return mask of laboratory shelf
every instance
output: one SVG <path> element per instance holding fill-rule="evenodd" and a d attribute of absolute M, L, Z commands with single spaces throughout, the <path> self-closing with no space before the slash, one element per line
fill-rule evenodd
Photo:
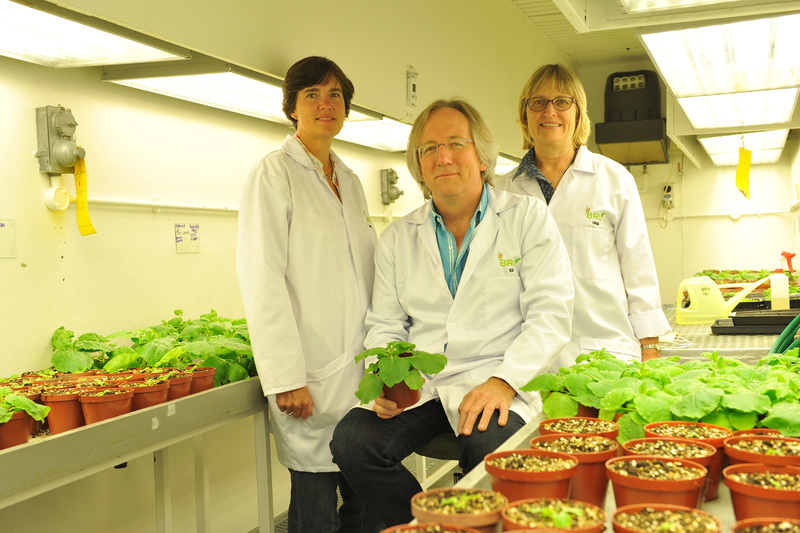
<path fill-rule="evenodd" d="M 203 443 L 203 433 L 248 417 L 254 417 L 255 456 L 258 490 L 259 531 L 273 532 L 273 518 L 268 410 L 258 379 L 252 378 L 215 388 L 80 428 L 48 437 L 34 439 L 27 443 L 0 451 L 0 509 L 147 454 L 153 454 L 155 474 L 154 502 L 159 533 L 172 531 L 169 476 L 169 446 L 188 439 L 194 439 L 196 521 L 198 533 L 208 532 L 209 482 Z"/>

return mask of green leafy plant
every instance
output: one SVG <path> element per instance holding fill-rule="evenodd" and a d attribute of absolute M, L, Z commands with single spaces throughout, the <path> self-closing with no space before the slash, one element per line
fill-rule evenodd
<path fill-rule="evenodd" d="M 355 395 L 364 404 L 369 403 L 379 397 L 384 385 L 391 387 L 401 382 L 405 382 L 411 390 L 417 390 L 421 388 L 424 382 L 423 373 L 430 375 L 441 372 L 447 364 L 447 359 L 444 355 L 416 350 L 414 344 L 402 341 L 391 341 L 384 347 L 377 347 L 365 350 L 354 358 L 358 362 L 372 356 L 377 356 L 377 361 L 371 362 L 366 368 Z"/>
<path fill-rule="evenodd" d="M 0 424 L 7 422 L 10 420 L 14 412 L 20 411 L 24 411 L 36 420 L 42 422 L 50 411 L 49 407 L 37 403 L 24 396 L 14 394 L 12 389 L 7 387 L 0 387 Z"/>
<path fill-rule="evenodd" d="M 131 331 L 125 330 L 104 336 L 94 333 L 87 333 L 75 338 L 75 333 L 60 326 L 52 336 L 53 354 L 51 361 L 55 369 L 62 372 L 82 372 L 96 367 L 110 373 L 131 369 L 150 367 L 184 368 L 195 365 L 216 368 L 214 386 L 245 379 L 256 374 L 248 327 L 244 319 L 235 320 L 219 317 L 214 309 L 194 320 L 184 320 L 182 309 L 174 310 L 174 317 L 154 326 Z M 114 339 L 122 339 L 130 343 L 125 345 L 115 345 Z"/>
<path fill-rule="evenodd" d="M 800 360 L 795 348 L 783 354 L 772 354 L 762 358 L 755 366 L 722 357 L 716 352 L 703 354 L 705 359 L 680 363 L 678 357 L 653 359 L 643 363 L 635 361 L 627 362 L 617 360 L 602 351 L 581 355 L 573 366 L 561 368 L 558 374 L 537 375 L 522 390 L 542 392 L 545 414 L 550 418 L 576 416 L 578 403 L 599 409 L 599 418 L 611 420 L 619 415 L 620 441 L 644 437 L 643 426 L 652 422 L 680 420 L 705 422 L 734 430 L 766 427 L 778 429 L 786 436 L 800 436 Z"/>
<path fill-rule="evenodd" d="M 552 522 L 554 527 L 560 529 L 568 529 L 572 527 L 573 521 L 573 517 L 578 517 L 583 516 L 584 512 L 581 508 L 566 504 L 558 503 L 560 504 L 545 506 L 533 506 L 526 510 L 531 514 L 535 514 L 540 516 L 542 520 Z"/>

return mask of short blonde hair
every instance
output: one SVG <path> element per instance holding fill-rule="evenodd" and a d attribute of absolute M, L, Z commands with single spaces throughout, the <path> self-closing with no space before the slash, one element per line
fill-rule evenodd
<path fill-rule="evenodd" d="M 474 143 L 480 163 L 487 166 L 481 174 L 484 183 L 492 184 L 495 176 L 494 172 L 499 150 L 499 145 L 494 139 L 487 125 L 478 112 L 472 105 L 461 99 L 453 98 L 447 100 L 441 99 L 434 102 L 422 111 L 414 121 L 408 140 L 406 156 L 407 166 L 412 176 L 418 184 L 426 199 L 431 198 L 431 193 L 423 178 L 417 149 L 424 129 L 432 112 L 447 108 L 454 109 L 462 113 L 468 120 L 472 139 Z"/>
<path fill-rule="evenodd" d="M 523 88 L 518 103 L 518 122 L 521 129 L 523 140 L 523 149 L 528 150 L 534 146 L 534 141 L 529 132 L 526 109 L 527 109 L 527 100 L 533 94 L 544 86 L 552 82 L 558 92 L 565 96 L 575 97 L 577 107 L 576 126 L 572 139 L 574 148 L 587 143 L 590 132 L 590 122 L 587 110 L 587 102 L 585 90 L 579 78 L 567 67 L 561 64 L 548 64 L 541 67 L 534 72 Z"/>

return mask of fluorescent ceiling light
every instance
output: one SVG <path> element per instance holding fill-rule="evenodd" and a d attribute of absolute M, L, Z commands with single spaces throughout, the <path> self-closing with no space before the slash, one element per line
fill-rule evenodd
<path fill-rule="evenodd" d="M 788 129 L 777 130 L 710 137 L 698 137 L 700 143 L 705 149 L 707 153 L 712 154 L 732 153 L 737 152 L 741 145 L 752 151 L 757 151 L 771 149 L 783 149 L 788 133 Z"/>
<path fill-rule="evenodd" d="M 791 120 L 798 92 L 798 88 L 700 96 L 677 99 L 694 128 L 701 129 L 759 125 L 783 123 Z"/>
<path fill-rule="evenodd" d="M 103 68 L 103 80 L 216 108 L 288 125 L 289 123 L 282 110 L 282 100 L 281 79 L 210 58 L 200 58 L 193 62 L 169 63 L 146 66 L 117 66 Z M 387 151 L 405 151 L 411 126 L 366 110 L 352 104 L 349 116 L 337 139 Z"/>
<path fill-rule="evenodd" d="M 778 162 L 780 158 L 782 150 L 776 149 L 772 150 L 753 151 L 751 155 L 751 165 L 762 164 L 769 164 Z M 709 156 L 716 167 L 717 166 L 734 166 L 738 165 L 739 155 L 738 150 L 737 152 L 725 154 L 714 154 Z"/>
<path fill-rule="evenodd" d="M 780 158 L 788 133 L 788 129 L 709 137 L 699 137 L 698 139 L 716 166 L 722 166 L 737 165 L 739 156 L 739 147 L 743 146 L 752 152 L 752 164 L 764 164 L 777 162 Z"/>
<path fill-rule="evenodd" d="M 627 13 L 663 10 L 678 8 L 694 7 L 699 6 L 705 6 L 727 2 L 731 0 L 618 0 L 623 10 Z"/>
<path fill-rule="evenodd" d="M 0 0 L 0 55 L 51 67 L 76 67 L 157 61 L 188 58 L 190 54 L 188 50 L 173 46 L 113 25 L 104 21 L 76 13 L 36 0 L 26 1 L 34 7 L 30 7 L 7 0 Z M 41 11 L 39 7 L 50 12 Z"/>
<path fill-rule="evenodd" d="M 746 21 L 725 24 L 642 35 L 642 40 L 650 56 L 674 94 L 678 97 L 709 94 L 718 94 L 798 86 L 800 82 L 800 56 L 797 52 L 800 47 L 800 13 L 772 18 Z"/>
<path fill-rule="evenodd" d="M 398 152 L 406 150 L 408 139 L 411 129 L 410 125 L 384 117 L 379 120 L 354 120 L 354 112 L 351 107 L 350 118 L 346 120 L 343 128 L 336 139 L 377 148 L 386 151 Z"/>
<path fill-rule="evenodd" d="M 516 161 L 508 157 L 502 155 L 498 155 L 495 171 L 495 176 L 502 176 L 515 169 L 519 164 L 519 160 Z"/>

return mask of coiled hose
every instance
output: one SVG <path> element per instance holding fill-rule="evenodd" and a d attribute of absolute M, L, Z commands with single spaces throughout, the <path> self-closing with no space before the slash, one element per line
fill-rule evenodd
<path fill-rule="evenodd" d="M 795 339 L 795 335 L 800 327 L 800 316 L 798 314 L 782 332 L 776 340 L 770 350 L 770 353 L 784 353 L 793 348 L 800 346 L 800 336 Z"/>

